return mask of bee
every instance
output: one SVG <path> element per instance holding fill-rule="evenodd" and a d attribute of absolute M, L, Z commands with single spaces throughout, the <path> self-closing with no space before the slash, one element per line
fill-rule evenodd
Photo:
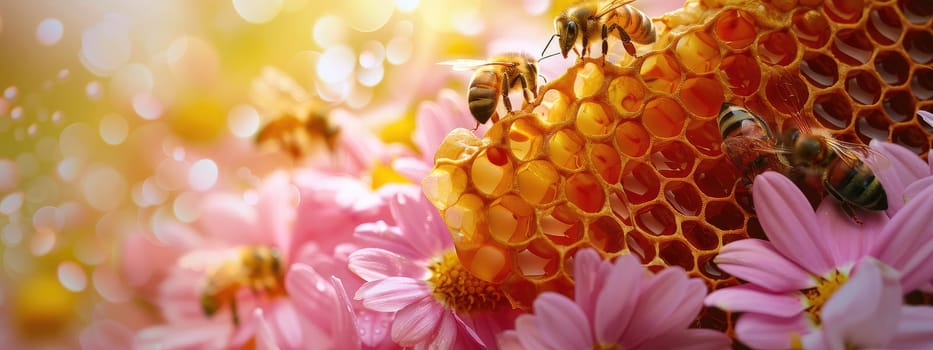
<path fill-rule="evenodd" d="M 723 151 L 732 163 L 743 172 L 744 181 L 750 184 L 755 176 L 767 170 L 772 170 L 784 173 L 787 167 L 785 162 L 775 150 L 777 139 L 769 126 L 762 118 L 745 108 L 729 103 L 723 103 L 718 118 L 718 124 L 723 142 L 722 147 Z"/>
<path fill-rule="evenodd" d="M 633 42 L 641 44 L 650 44 L 655 42 L 657 38 L 655 28 L 650 18 L 642 12 L 628 4 L 636 0 L 614 0 L 605 2 L 601 5 L 598 0 L 585 0 L 572 5 L 560 13 L 554 22 L 556 33 L 549 41 L 545 47 L 545 52 L 556 35 L 558 40 L 562 56 L 567 59 L 569 51 L 573 50 L 579 57 L 586 57 L 589 49 L 589 41 L 598 39 L 602 39 L 602 53 L 604 58 L 608 50 L 607 37 L 616 32 L 627 53 L 633 57 L 637 57 Z M 577 51 L 575 45 L 579 39 L 582 43 L 582 53 Z"/>
<path fill-rule="evenodd" d="M 200 294 L 200 303 L 202 310 L 206 316 L 211 317 L 226 305 L 230 305 L 233 325 L 239 325 L 237 306 L 237 293 L 244 287 L 250 288 L 254 294 L 261 293 L 272 296 L 273 295 L 284 294 L 284 285 L 283 260 L 277 248 L 264 246 L 244 246 L 237 249 L 234 256 L 228 256 L 224 262 L 208 270 L 206 283 Z"/>
<path fill-rule="evenodd" d="M 252 84 L 252 98 L 255 104 L 272 119 L 260 129 L 255 138 L 256 144 L 262 146 L 270 144 L 287 153 L 294 159 L 301 159 L 322 142 L 332 155 L 335 150 L 341 129 L 330 120 L 327 105 L 313 98 L 291 78 L 283 72 L 271 67 L 264 67 L 260 77 Z"/>
<path fill-rule="evenodd" d="M 530 103 L 537 98 L 537 80 L 538 74 L 537 59 L 523 53 L 505 53 L 491 57 L 487 60 L 469 60 L 465 59 L 441 62 L 440 64 L 451 65 L 456 70 L 475 70 L 470 83 L 468 93 L 468 101 L 470 112 L 477 122 L 477 128 L 491 118 L 493 122 L 498 121 L 498 114 L 496 110 L 500 96 L 507 111 L 512 112 L 512 105 L 508 96 L 509 92 L 520 88 L 526 103 Z"/>

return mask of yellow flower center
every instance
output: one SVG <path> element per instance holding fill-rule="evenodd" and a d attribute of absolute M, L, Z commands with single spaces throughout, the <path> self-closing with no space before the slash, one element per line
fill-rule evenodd
<path fill-rule="evenodd" d="M 455 251 L 449 251 L 442 256 L 440 260 L 430 265 L 431 276 L 427 281 L 433 288 L 434 297 L 448 308 L 462 314 L 470 314 L 483 311 L 494 311 L 508 304 L 507 299 L 497 285 L 476 278 L 462 265 Z"/>
<path fill-rule="evenodd" d="M 802 291 L 808 301 L 808 306 L 805 310 L 809 315 L 811 320 L 815 326 L 821 326 L 821 310 L 826 301 L 848 280 L 848 276 L 834 269 L 827 278 L 820 278 L 816 287 L 808 289 Z"/>

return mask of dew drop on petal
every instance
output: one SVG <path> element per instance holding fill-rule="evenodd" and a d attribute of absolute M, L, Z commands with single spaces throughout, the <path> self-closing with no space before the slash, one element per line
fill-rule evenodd
<path fill-rule="evenodd" d="M 189 168 L 188 177 L 188 183 L 191 188 L 198 191 L 205 191 L 211 188 L 216 182 L 218 175 L 218 168 L 215 162 L 210 159 L 202 159 L 197 161 Z"/>
<path fill-rule="evenodd" d="M 228 127 L 232 134 L 241 138 L 250 138 L 258 130 L 260 122 L 260 116 L 258 112 L 253 106 L 242 104 L 232 108 L 228 114 Z"/>
<path fill-rule="evenodd" d="M 93 208 L 103 212 L 109 212 L 114 210 L 122 203 L 127 191 L 127 183 L 124 176 L 109 166 L 101 165 L 89 169 L 84 175 L 81 182 L 81 188 L 86 201 Z"/>
<path fill-rule="evenodd" d="M 87 285 L 87 276 L 81 266 L 73 262 L 67 261 L 59 264 L 57 271 L 59 281 L 62 285 L 64 287 L 70 291 L 75 292 L 83 291 Z"/>
<path fill-rule="evenodd" d="M 46 18 L 39 23 L 36 33 L 37 38 L 41 45 L 50 46 L 57 44 L 61 39 L 63 35 L 63 25 L 61 21 L 55 18 Z"/>
<path fill-rule="evenodd" d="M 0 159 L 0 193 L 4 193 L 12 190 L 17 187 L 20 179 L 19 169 L 16 163 L 8 159 Z"/>
<path fill-rule="evenodd" d="M 7 215 L 10 215 L 17 212 L 20 208 L 24 200 L 24 196 L 22 192 L 17 192 L 6 195 L 0 202 L 0 213 Z"/>
<path fill-rule="evenodd" d="M 331 47 L 324 51 L 318 60 L 317 69 L 317 74 L 323 82 L 332 83 L 337 83 L 345 81 L 354 70 L 355 57 L 353 52 L 349 47 L 342 45 Z"/>
<path fill-rule="evenodd" d="M 284 2 L 283 0 L 233 0 L 233 5 L 238 15 L 248 22 L 256 24 L 263 23 L 271 20 L 276 17 L 281 10 Z"/>
<path fill-rule="evenodd" d="M 127 121 L 122 116 L 115 114 L 109 114 L 100 119 L 99 131 L 100 135 L 104 142 L 110 145 L 118 145 L 124 142 L 128 134 L 129 128 Z"/>

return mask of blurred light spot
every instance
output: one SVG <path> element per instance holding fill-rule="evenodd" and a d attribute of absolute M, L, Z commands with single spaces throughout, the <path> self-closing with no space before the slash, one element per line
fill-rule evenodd
<path fill-rule="evenodd" d="M 136 96 L 142 94 L 149 94 L 152 90 L 154 83 L 154 78 L 150 69 L 145 65 L 137 63 L 133 63 L 122 66 L 114 72 L 113 76 L 110 82 L 110 90 L 112 95 L 120 99 L 120 101 L 130 101 Z"/>
<path fill-rule="evenodd" d="M 48 176 L 41 176 L 32 181 L 26 193 L 26 201 L 30 203 L 34 203 L 38 204 L 57 201 L 59 193 L 59 185 Z"/>
<path fill-rule="evenodd" d="M 27 129 L 27 134 L 30 136 L 35 136 L 38 130 L 38 125 L 35 123 L 31 123 Z"/>
<path fill-rule="evenodd" d="M 74 249 L 75 257 L 81 262 L 86 265 L 98 265 L 105 262 L 108 256 L 111 245 L 103 241 L 96 236 L 92 235 L 87 235 L 90 237 L 84 237 L 80 240 L 74 243 Z"/>
<path fill-rule="evenodd" d="M 7 215 L 10 215 L 18 211 L 23 203 L 24 197 L 23 193 L 19 192 L 9 194 L 0 201 L 0 213 Z"/>
<path fill-rule="evenodd" d="M 182 161 L 185 159 L 186 153 L 185 148 L 181 146 L 177 146 L 172 149 L 171 154 L 172 159 L 176 160 L 177 161 Z"/>
<path fill-rule="evenodd" d="M 312 28 L 312 37 L 317 44 L 324 48 L 336 45 L 342 44 L 346 41 L 347 31 L 346 25 L 340 17 L 333 15 L 325 15 L 318 19 L 314 24 Z"/>
<path fill-rule="evenodd" d="M 288 13 L 298 12 L 307 6 L 309 0 L 285 0 L 283 6 L 283 10 Z"/>
<path fill-rule="evenodd" d="M 10 102 L 4 98 L 0 98 L 0 116 L 6 115 L 10 110 L 11 106 L 11 102 Z"/>
<path fill-rule="evenodd" d="M 14 86 L 10 86 L 5 89 L 4 90 L 3 95 L 6 99 L 11 101 L 16 99 L 18 96 L 18 88 Z"/>
<path fill-rule="evenodd" d="M 63 25 L 60 20 L 53 18 L 46 18 L 39 23 L 36 33 L 38 40 L 42 45 L 51 46 L 59 42 L 63 35 Z"/>
<path fill-rule="evenodd" d="M 343 8 L 341 13 L 352 28 L 362 32 L 370 32 L 375 31 L 383 27 L 389 20 L 395 9 L 395 4 L 389 0 L 342 0 L 334 3 Z"/>
<path fill-rule="evenodd" d="M 109 14 L 104 20 L 84 31 L 82 35 L 82 45 L 79 57 L 86 68 L 94 74 L 105 76 L 110 74 L 129 60 L 131 51 L 131 41 L 129 35 L 129 20 L 124 16 L 117 14 Z"/>
<path fill-rule="evenodd" d="M 211 188 L 216 182 L 218 175 L 218 169 L 216 163 L 210 159 L 202 159 L 195 162 L 189 169 L 188 178 L 189 186 L 193 189 L 199 191 L 205 191 Z"/>
<path fill-rule="evenodd" d="M 70 75 L 70 70 L 66 69 L 61 69 L 58 73 L 58 78 L 63 81 L 67 79 Z"/>
<path fill-rule="evenodd" d="M 403 20 L 396 23 L 394 31 L 394 35 L 397 37 L 411 37 L 414 32 L 414 25 L 411 21 Z"/>
<path fill-rule="evenodd" d="M 360 70 L 357 74 L 357 80 L 362 86 L 372 87 L 376 85 L 382 81 L 384 74 L 384 70 L 382 66 L 378 66 L 373 68 Z"/>
<path fill-rule="evenodd" d="M 390 40 L 386 48 L 386 57 L 389 63 L 396 65 L 402 64 L 406 62 L 410 59 L 412 48 L 412 43 L 410 38 L 406 37 L 396 37 Z"/>
<path fill-rule="evenodd" d="M 81 204 L 70 200 L 58 205 L 58 211 L 62 216 L 64 220 L 64 227 L 76 227 L 84 225 L 88 221 L 89 217 Z"/>
<path fill-rule="evenodd" d="M 16 161 L 20 174 L 23 178 L 28 178 L 34 175 L 39 172 L 39 162 L 37 158 L 31 153 L 21 153 L 16 159 Z"/>
<path fill-rule="evenodd" d="M 73 292 L 79 292 L 84 290 L 87 285 L 87 277 L 81 266 L 73 262 L 67 261 L 61 263 L 58 267 L 58 278 L 63 287 Z"/>
<path fill-rule="evenodd" d="M 95 81 L 91 81 L 86 85 L 85 90 L 86 95 L 92 100 L 96 101 L 102 98 L 103 94 L 102 86 L 99 82 Z"/>
<path fill-rule="evenodd" d="M 63 213 L 60 213 L 56 207 L 50 206 L 45 206 L 40 208 L 33 213 L 32 222 L 34 228 L 38 230 L 44 229 L 57 232 L 62 229 L 64 222 L 64 218 Z"/>
<path fill-rule="evenodd" d="M 42 256 L 48 254 L 55 246 L 57 239 L 55 232 L 50 230 L 40 229 L 33 232 L 30 242 L 30 252 L 35 256 Z"/>
<path fill-rule="evenodd" d="M 281 10 L 283 5 L 283 0 L 233 0 L 233 4 L 236 11 L 240 16 L 242 18 L 248 22 L 257 24 L 266 22 L 276 17 Z"/>
<path fill-rule="evenodd" d="M 359 58 L 359 63 L 362 68 L 373 68 L 377 66 L 381 66 L 383 61 L 385 58 L 385 48 L 380 42 L 374 41 L 369 41 L 363 44 Z"/>
<path fill-rule="evenodd" d="M 124 118 L 116 114 L 109 114 L 103 117 L 100 122 L 99 131 L 100 135 L 104 142 L 110 145 L 119 145 L 126 139 L 128 132 L 128 123 Z"/>
<path fill-rule="evenodd" d="M 470 11 L 460 12 L 453 14 L 452 23 L 455 29 L 461 33 L 467 35 L 476 35 L 482 32 L 485 28 L 485 21 L 483 17 L 479 12 L 478 9 L 471 9 Z"/>
<path fill-rule="evenodd" d="M 18 245 L 22 241 L 23 233 L 21 227 L 17 224 L 12 222 L 5 225 L 2 231 L 2 238 L 5 245 L 12 247 Z"/>
<path fill-rule="evenodd" d="M 40 161 L 50 163 L 54 163 L 58 158 L 57 147 L 58 149 L 58 141 L 55 137 L 51 136 L 43 136 L 36 142 L 35 147 L 35 152 Z"/>
<path fill-rule="evenodd" d="M 253 189 L 250 189 L 243 192 L 243 199 L 244 203 L 251 206 L 257 204 L 259 200 L 259 196 L 257 191 Z"/>
<path fill-rule="evenodd" d="M 193 87 L 213 88 L 218 81 L 220 74 L 220 58 L 212 44 L 199 38 L 191 36 L 181 36 L 173 41 L 165 53 L 167 62 L 173 75 L 176 79 L 175 84 L 182 86 Z"/>
<path fill-rule="evenodd" d="M 410 12 L 416 9 L 419 3 L 419 0 L 396 0 L 396 5 L 399 10 L 403 12 Z"/>
<path fill-rule="evenodd" d="M 149 120 L 154 120 L 159 118 L 163 111 L 163 107 L 160 101 L 153 96 L 147 93 L 143 93 L 133 97 L 132 104 L 135 112 L 144 119 Z"/>
<path fill-rule="evenodd" d="M 241 138 L 250 138 L 258 130 L 260 122 L 260 117 L 258 112 L 253 106 L 242 104 L 236 106 L 231 109 L 228 115 L 228 127 L 232 134 Z"/>
<path fill-rule="evenodd" d="M 109 266 L 100 266 L 95 268 L 92 274 L 92 280 L 96 290 L 106 300 L 113 303 L 119 303 L 127 301 L 133 296 L 132 291 L 122 282 L 120 277 L 113 267 Z"/>
<path fill-rule="evenodd" d="M 59 176 L 62 180 L 66 182 L 70 182 L 74 181 L 77 177 L 79 173 L 81 162 L 79 158 L 75 157 L 64 158 L 57 166 L 57 172 Z"/>
<path fill-rule="evenodd" d="M 20 177 L 19 171 L 16 163 L 8 159 L 0 159 L 0 193 L 5 193 L 17 187 Z"/>
<path fill-rule="evenodd" d="M 158 205 L 164 202 L 167 198 L 167 193 L 158 186 L 153 178 L 147 178 L 143 183 L 141 187 L 141 195 L 145 202 L 149 205 Z"/>
<path fill-rule="evenodd" d="M 551 2 L 550 0 L 523 0 L 524 7 L 527 12 L 532 15 L 538 15 L 542 14 L 550 8 Z"/>
<path fill-rule="evenodd" d="M 69 125 L 62 131 L 59 137 L 59 150 L 63 157 L 70 157 L 87 158 L 89 155 L 88 147 L 96 137 L 96 133 L 94 129 L 85 123 L 78 122 Z"/>
<path fill-rule="evenodd" d="M 345 80 L 338 83 L 326 83 L 316 82 L 315 87 L 319 97 L 324 101 L 333 102 L 339 102 L 345 100 L 349 95 L 353 86 L 353 80 Z"/>
<path fill-rule="evenodd" d="M 63 116 L 61 111 L 54 111 L 51 117 L 51 121 L 56 124 L 61 122 L 63 120 Z"/>
<path fill-rule="evenodd" d="M 3 268 L 9 273 L 11 272 L 24 274 L 29 272 L 34 269 L 33 260 L 30 253 L 27 249 L 5 249 L 3 253 Z"/>
<path fill-rule="evenodd" d="M 355 88 L 352 92 L 348 98 L 346 102 L 349 107 L 358 109 L 366 106 L 371 100 L 373 96 L 372 90 L 367 88 Z"/>
<path fill-rule="evenodd" d="M 182 161 L 171 159 L 165 159 L 157 166 L 155 176 L 156 184 L 164 190 L 171 191 L 180 189 L 186 184 L 187 178 L 188 165 Z"/>
<path fill-rule="evenodd" d="M 24 111 L 22 107 L 20 106 L 15 106 L 10 112 L 10 118 L 15 121 L 20 120 L 23 116 Z"/>
<path fill-rule="evenodd" d="M 186 223 L 192 222 L 198 218 L 200 214 L 198 206 L 198 200 L 199 198 L 197 194 L 193 192 L 184 192 L 176 197 L 172 207 L 174 215 L 179 221 Z"/>
<path fill-rule="evenodd" d="M 110 167 L 102 165 L 89 169 L 85 174 L 82 180 L 81 186 L 84 197 L 90 206 L 100 211 L 107 212 L 114 210 L 122 203 L 127 190 L 127 184 L 122 174 Z"/>
<path fill-rule="evenodd" d="M 345 81 L 353 71 L 355 59 L 353 51 L 347 46 L 341 45 L 328 48 L 323 53 L 318 60 L 317 71 L 318 76 L 324 81 L 330 83 L 337 83 Z"/>

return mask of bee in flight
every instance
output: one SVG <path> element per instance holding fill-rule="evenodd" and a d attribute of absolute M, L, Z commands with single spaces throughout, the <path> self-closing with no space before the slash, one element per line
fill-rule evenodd
<path fill-rule="evenodd" d="M 259 146 L 272 145 L 286 152 L 294 159 L 301 159 L 322 143 L 332 155 L 335 150 L 340 131 L 339 127 L 333 124 L 329 117 L 328 108 L 323 102 L 313 98 L 291 78 L 283 72 L 271 67 L 266 67 L 252 85 L 252 99 L 259 109 L 273 118 L 261 128 L 254 139 Z"/>
<path fill-rule="evenodd" d="M 264 246 L 242 246 L 232 252 L 232 255 L 224 255 L 222 264 L 208 267 L 206 282 L 200 294 L 200 303 L 202 310 L 206 316 L 211 317 L 226 305 L 230 306 L 233 324 L 239 325 L 237 306 L 237 294 L 242 288 L 247 287 L 255 294 L 263 293 L 264 295 L 271 296 L 284 294 L 284 285 L 283 260 L 277 248 Z M 216 261 L 216 257 L 211 258 L 196 254 L 184 257 L 182 263 L 190 266 L 203 265 L 207 261 Z"/>
<path fill-rule="evenodd" d="M 508 96 L 509 92 L 520 88 L 525 102 L 530 103 L 537 98 L 537 80 L 538 74 L 537 59 L 523 53 L 505 53 L 491 57 L 487 60 L 472 60 L 464 59 L 441 62 L 440 64 L 453 66 L 454 70 L 474 70 L 468 92 L 468 101 L 470 112 L 477 122 L 477 128 L 491 118 L 493 122 L 497 122 L 499 117 L 496 110 L 500 96 L 508 113 L 512 111 L 512 105 Z"/>
<path fill-rule="evenodd" d="M 736 167 L 742 171 L 744 180 L 748 183 L 752 182 L 755 176 L 765 171 L 770 170 L 786 173 L 787 167 L 780 156 L 775 150 L 777 140 L 768 124 L 762 118 L 745 108 L 729 103 L 723 103 L 717 120 L 723 142 L 722 147 L 723 152 Z"/>
<path fill-rule="evenodd" d="M 653 23 L 647 15 L 628 4 L 636 0 L 615 0 L 609 1 L 585 0 L 574 4 L 562 11 L 554 21 L 556 33 L 548 42 L 545 48 L 545 52 L 556 35 L 558 40 L 562 57 L 567 58 L 569 51 L 573 50 L 579 57 L 586 57 L 591 40 L 602 39 L 602 53 L 604 58 L 609 49 L 607 40 L 610 35 L 617 35 L 626 51 L 630 55 L 637 58 L 634 43 L 649 44 L 656 42 L 657 36 Z M 575 45 L 579 40 L 582 44 L 582 53 L 577 51 Z"/>

